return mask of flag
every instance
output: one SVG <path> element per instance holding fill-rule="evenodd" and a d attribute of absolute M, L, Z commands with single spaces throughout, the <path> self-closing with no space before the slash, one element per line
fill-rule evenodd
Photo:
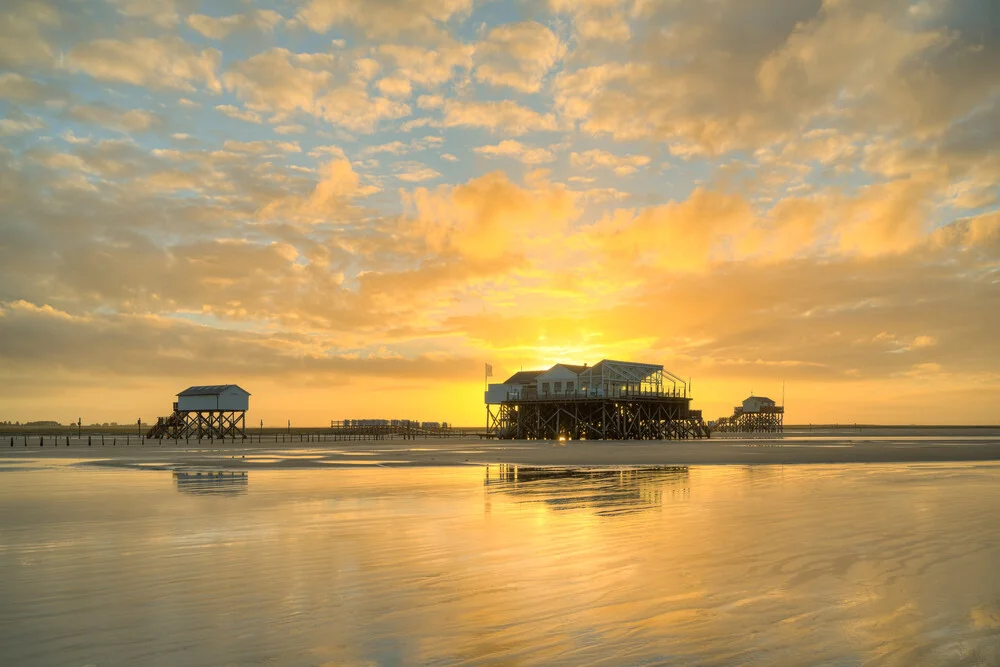
<path fill-rule="evenodd" d="M 485 367 L 485 371 L 486 377 L 492 377 L 493 375 L 493 368 L 491 364 L 490 363 L 486 363 Z"/>

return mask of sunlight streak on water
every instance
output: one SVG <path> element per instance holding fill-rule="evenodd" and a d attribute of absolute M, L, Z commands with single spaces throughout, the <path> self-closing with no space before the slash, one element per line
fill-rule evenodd
<path fill-rule="evenodd" d="M 1000 660 L 1000 535 L 1000 465 L 724 466 L 646 470 L 566 470 L 502 467 L 251 471 L 204 474 L 71 467 L 47 461 L 0 474 L 0 663 L 13 665 L 424 664 L 524 663 L 847 664 L 997 664 Z"/>

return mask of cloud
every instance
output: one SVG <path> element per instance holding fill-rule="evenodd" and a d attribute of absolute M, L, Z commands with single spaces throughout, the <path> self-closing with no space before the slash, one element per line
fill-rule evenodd
<path fill-rule="evenodd" d="M 625 262 L 634 267 L 650 266 L 678 271 L 702 270 L 710 263 L 726 259 L 727 255 L 723 242 L 752 228 L 756 221 L 755 213 L 746 201 L 738 196 L 698 188 L 684 201 L 649 207 L 638 210 L 620 209 L 602 219 L 591 228 L 590 235 L 595 246 L 610 264 Z"/>
<path fill-rule="evenodd" d="M 301 152 L 301 148 L 297 142 L 287 142 L 271 140 L 261 140 L 246 142 L 234 140 L 226 140 L 223 145 L 224 150 L 242 153 L 263 154 L 288 153 L 297 153 Z"/>
<path fill-rule="evenodd" d="M 595 14 L 591 13 L 580 13 L 574 17 L 574 23 L 575 33 L 580 40 L 605 41 L 615 43 L 627 42 L 631 36 L 631 30 L 627 18 L 619 12 L 613 11 Z"/>
<path fill-rule="evenodd" d="M 30 132 L 45 128 L 45 122 L 39 117 L 21 113 L 19 114 L 12 114 L 8 117 L 4 118 L 0 118 L 0 136 L 8 136 Z"/>
<path fill-rule="evenodd" d="M 292 334 L 277 336 L 248 331 L 219 329 L 177 319 L 145 315 L 76 315 L 48 306 L 19 300 L 0 304 L 0 332 L 10 343 L 11 362 L 6 373 L 29 372 L 31 368 L 51 370 L 58 368 L 69 374 L 89 375 L 100 369 L 111 376 L 129 376 L 138 365 L 144 367 L 148 376 L 170 378 L 176 381 L 204 372 L 203 358 L 215 358 L 215 371 L 231 377 L 260 378 L 290 376 L 347 380 L 363 376 L 425 378 L 428 373 L 445 378 L 456 378 L 468 371 L 469 363 L 453 356 L 406 359 L 384 355 L 357 355 L 330 349 L 330 339 L 312 341 Z M 280 261 L 279 249 L 262 248 Z M 148 355 L 151 348 L 160 351 L 153 359 Z"/>
<path fill-rule="evenodd" d="M 15 102 L 27 104 L 37 104 L 45 102 L 61 103 L 68 99 L 68 93 L 61 88 L 52 84 L 44 83 L 21 75 L 14 72 L 6 72 L 0 75 L 0 98 Z"/>
<path fill-rule="evenodd" d="M 912 24 L 905 26 L 895 20 L 894 11 L 882 12 L 866 3 L 847 2 L 825 2 L 819 14 L 810 21 L 799 24 L 780 48 L 760 62 L 757 72 L 757 81 L 766 100 L 796 105 L 803 114 L 816 114 L 839 97 L 862 98 L 868 91 L 888 86 L 904 64 L 913 57 L 944 44 L 947 38 L 943 31 L 913 29 Z"/>
<path fill-rule="evenodd" d="M 315 32 L 325 33 L 335 26 L 348 24 L 356 26 L 369 38 L 395 37 L 401 34 L 415 34 L 427 37 L 440 35 L 440 24 L 471 10 L 472 0 L 390 0 L 374 3 L 363 0 L 308 0 L 296 15 L 296 19 Z"/>
<path fill-rule="evenodd" d="M 634 173 L 641 167 L 648 165 L 652 161 L 648 156 L 636 155 L 617 156 L 609 152 L 598 149 L 593 149 L 582 152 L 572 152 L 570 158 L 572 166 L 588 169 L 592 169 L 596 167 L 604 167 L 612 169 L 617 175 L 622 176 Z"/>
<path fill-rule="evenodd" d="M 272 121 L 282 122 L 298 110 L 354 131 L 373 132 L 381 120 L 403 117 L 411 113 L 408 105 L 382 97 L 370 97 L 366 86 L 373 75 L 372 65 L 378 64 L 368 60 L 349 61 L 342 57 L 329 54 L 297 54 L 281 48 L 274 48 L 233 64 L 223 76 L 226 88 L 236 93 L 251 111 L 273 114 Z"/>
<path fill-rule="evenodd" d="M 400 180 L 407 182 L 414 183 L 435 179 L 441 176 L 439 172 L 421 163 L 413 161 L 401 161 L 393 164 L 396 177 Z"/>
<path fill-rule="evenodd" d="M 399 97 L 404 98 L 409 97 L 412 93 L 412 87 L 410 82 L 404 78 L 396 76 L 382 78 L 377 84 L 379 91 L 383 94 L 392 97 Z"/>
<path fill-rule="evenodd" d="M 414 219 L 412 234 L 425 240 L 432 252 L 445 254 L 454 253 L 477 262 L 510 261 L 521 254 L 521 248 L 530 246 L 533 240 L 556 237 L 577 214 L 572 195 L 561 187 L 542 182 L 533 188 L 522 188 L 513 183 L 501 172 L 492 172 L 457 187 L 443 186 L 435 190 L 419 188 L 404 198 L 404 203 L 413 211 Z"/>
<path fill-rule="evenodd" d="M 183 0 L 179 3 L 174 0 L 108 0 L 110 4 L 115 5 L 119 13 L 129 19 L 139 19 L 148 20 L 160 27 L 168 29 L 173 27 L 178 23 L 179 19 L 177 4 L 182 4 L 186 8 L 195 3 Z"/>
<path fill-rule="evenodd" d="M 838 238 L 841 249 L 847 252 L 858 252 L 869 255 L 906 251 L 922 241 L 930 230 L 927 224 L 931 193 L 926 182 L 916 179 L 899 179 L 885 183 L 875 184 L 861 188 L 857 197 L 842 201 L 836 210 L 837 222 L 833 232 Z"/>
<path fill-rule="evenodd" d="M 1000 251 L 1000 211 L 993 210 L 976 216 L 959 219 L 943 227 L 936 229 L 929 238 L 929 243 L 940 248 L 957 248 L 963 251 L 978 251 L 989 257 Z"/>
<path fill-rule="evenodd" d="M 444 107 L 445 114 L 442 123 L 444 127 L 468 126 L 485 128 L 495 132 L 501 131 L 515 135 L 519 135 L 534 131 L 558 129 L 554 115 L 549 114 L 543 115 L 531 109 L 519 105 L 511 100 L 479 102 L 471 101 L 448 100 Z"/>
<path fill-rule="evenodd" d="M 211 48 L 197 51 L 188 43 L 175 36 L 156 38 L 135 38 L 128 41 L 109 39 L 99 39 L 72 47 L 66 57 L 67 68 L 74 72 L 83 72 L 101 81 L 120 82 L 157 89 L 195 90 L 194 84 L 202 84 L 215 93 L 221 91 L 221 85 L 216 75 L 221 59 L 221 52 Z"/>
<path fill-rule="evenodd" d="M 215 109 L 232 118 L 258 124 L 262 123 L 262 119 L 259 113 L 245 109 L 241 109 L 232 105 L 217 105 Z"/>
<path fill-rule="evenodd" d="M 834 123 L 856 130 L 880 129 L 911 137 L 936 132 L 993 99 L 1000 83 L 989 77 L 987 60 L 998 57 L 998 47 L 984 42 L 956 6 L 927 22 L 914 21 L 907 11 L 908 3 L 892 0 L 797 3 L 786 0 L 767 0 L 753 8 L 732 0 L 722 0 L 717 4 L 688 7 L 672 3 L 647 3 L 635 8 L 634 21 L 645 28 L 634 35 L 622 57 L 609 58 L 606 48 L 579 48 L 567 58 L 567 66 L 554 78 L 555 104 L 564 120 L 575 123 L 583 132 L 626 140 L 651 140 L 667 144 L 676 155 L 715 155 L 787 141 L 815 127 Z M 747 28 L 764 11 L 773 20 Z M 967 11 L 985 11 L 977 1 Z"/>
<path fill-rule="evenodd" d="M 457 72 L 466 71 L 471 67 L 473 47 L 453 40 L 448 40 L 437 44 L 432 48 L 425 48 L 411 45 L 391 44 L 380 44 L 377 52 L 380 57 L 391 62 L 394 68 L 392 75 L 379 83 L 388 82 L 398 90 L 405 90 L 405 94 L 409 95 L 412 86 L 435 88 L 450 81 Z M 433 97 L 423 97 L 425 106 Z"/>
<path fill-rule="evenodd" d="M 337 222 L 349 217 L 350 203 L 354 198 L 368 194 L 348 160 L 334 158 L 322 166 L 320 172 L 320 180 L 314 184 L 312 191 L 306 195 L 291 194 L 270 202 L 257 215 L 263 220 L 272 220 L 313 224 L 319 224 Z"/>
<path fill-rule="evenodd" d="M 420 95 L 417 100 L 417 106 L 421 109 L 436 109 L 444 106 L 444 97 L 440 95 Z"/>
<path fill-rule="evenodd" d="M 273 127 L 275 133 L 280 135 L 289 134 L 300 134 L 305 132 L 306 130 L 305 126 L 298 124 L 284 124 Z"/>
<path fill-rule="evenodd" d="M 555 155 L 548 149 L 527 146 L 515 140 L 504 140 L 495 145 L 488 145 L 475 148 L 476 152 L 491 158 L 507 157 L 515 159 L 527 164 L 541 164 L 555 161 Z"/>
<path fill-rule="evenodd" d="M 440 137 L 432 135 L 413 139 L 408 142 L 404 142 L 397 140 L 381 144 L 368 146 L 361 150 L 361 154 L 367 156 L 383 153 L 389 153 L 395 155 L 400 155 L 412 152 L 426 150 L 430 148 L 439 146 L 445 141 Z"/>
<path fill-rule="evenodd" d="M 535 21 L 499 25 L 489 30 L 484 40 L 477 44 L 475 52 L 475 76 L 477 80 L 496 86 L 506 86 L 522 92 L 535 92 L 540 89 L 545 76 L 564 55 L 566 48 L 549 28 Z"/>
<path fill-rule="evenodd" d="M 44 33 L 56 28 L 61 24 L 60 13 L 52 6 L 43 2 L 19 2 L 15 0 L 0 14 L 0 68 L 14 68 L 52 65 L 55 61 L 55 53 Z"/>
<path fill-rule="evenodd" d="M 346 161 L 347 158 L 343 150 L 339 146 L 331 145 L 326 146 L 318 146 L 309 152 L 310 157 L 321 158 L 327 156 Z"/>
<path fill-rule="evenodd" d="M 163 126 L 165 120 L 158 114 L 142 109 L 122 109 L 102 103 L 74 105 L 68 108 L 65 113 L 66 117 L 78 122 L 95 124 L 119 132 L 129 134 L 149 131 Z"/>
<path fill-rule="evenodd" d="M 270 33 L 283 21 L 283 17 L 278 12 L 271 10 L 255 10 L 245 14 L 238 14 L 220 17 L 212 17 L 200 14 L 187 15 L 186 22 L 190 27 L 206 37 L 218 40 L 224 39 L 234 32 L 253 30 L 257 30 L 262 33 Z"/>

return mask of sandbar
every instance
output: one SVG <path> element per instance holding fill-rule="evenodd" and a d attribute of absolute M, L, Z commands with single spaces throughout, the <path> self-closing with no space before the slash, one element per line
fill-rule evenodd
<path fill-rule="evenodd" d="M 93 465 L 163 469 L 203 469 L 226 470 L 435 466 L 510 464 L 529 466 L 596 466 L 765 465 L 1000 461 L 1000 429 L 938 429 L 931 433 L 914 429 L 888 435 L 811 433 L 786 434 L 782 437 L 746 438 L 714 438 L 707 440 L 669 441 L 504 441 L 467 438 L 318 442 L 229 441 L 145 441 L 138 447 L 134 438 L 129 446 L 88 445 L 70 441 L 71 445 L 22 446 L 21 441 L 0 447 L 0 460 L 49 458 L 74 459 L 85 465 Z"/>

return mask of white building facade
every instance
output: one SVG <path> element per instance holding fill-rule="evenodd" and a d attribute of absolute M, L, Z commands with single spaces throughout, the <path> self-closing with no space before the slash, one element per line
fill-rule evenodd
<path fill-rule="evenodd" d="M 192 386 L 177 394 L 177 411 L 181 412 L 234 411 L 248 411 L 250 393 L 235 384 L 220 385 Z"/>

